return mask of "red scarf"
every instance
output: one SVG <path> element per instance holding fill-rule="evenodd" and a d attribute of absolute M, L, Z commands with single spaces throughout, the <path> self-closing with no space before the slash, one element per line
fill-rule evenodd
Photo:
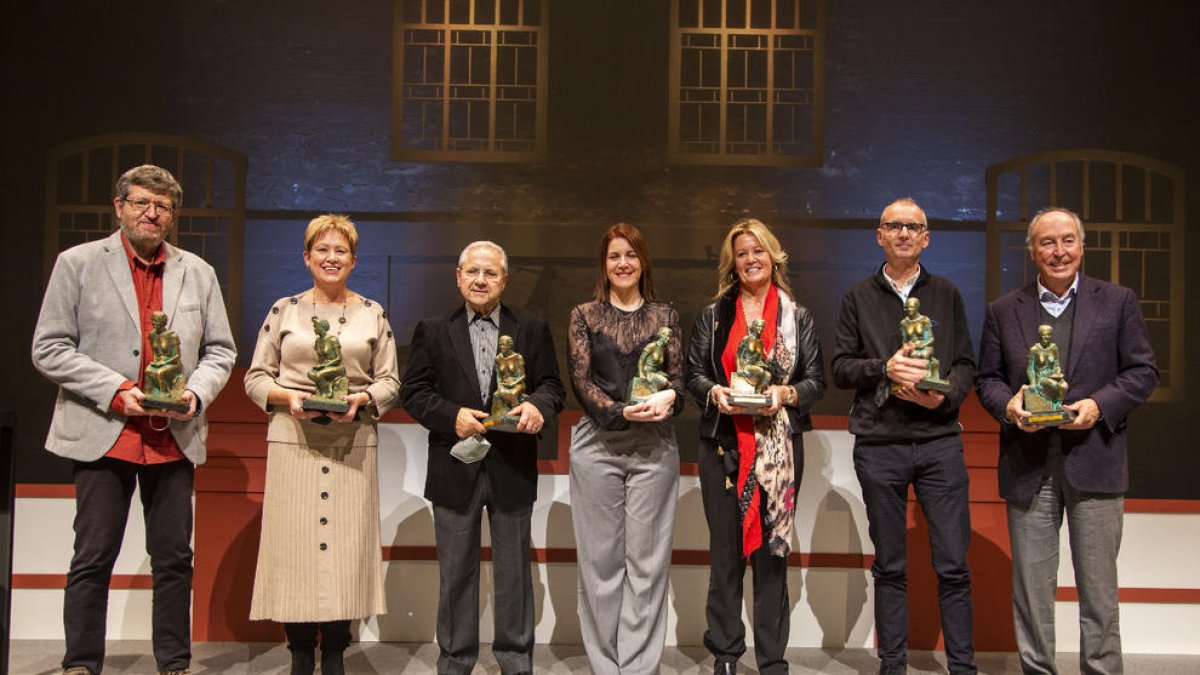
<path fill-rule="evenodd" d="M 749 415 L 734 415 L 733 419 L 737 438 L 739 464 L 736 490 L 740 500 L 755 463 L 757 452 L 754 426 L 756 417 Z M 748 557 L 762 545 L 762 520 L 759 514 L 761 498 L 760 491 L 755 484 L 748 506 L 742 514 L 742 530 L 743 556 Z M 736 370 L 736 354 L 738 342 L 749 333 L 740 293 L 737 298 L 736 315 L 722 355 L 722 365 L 725 371 L 727 382 Z M 771 353 L 777 333 L 779 305 L 778 288 L 771 284 L 764 302 L 762 316 L 765 326 L 760 337 L 763 343 L 764 355 Z"/>

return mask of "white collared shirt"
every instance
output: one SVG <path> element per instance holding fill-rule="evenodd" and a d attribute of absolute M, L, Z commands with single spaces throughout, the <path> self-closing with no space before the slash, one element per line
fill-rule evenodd
<path fill-rule="evenodd" d="M 1038 295 L 1039 300 L 1042 306 L 1048 313 L 1057 318 L 1066 310 L 1076 293 L 1079 283 L 1079 273 L 1077 272 L 1074 280 L 1067 292 L 1060 297 L 1045 287 L 1041 282 L 1039 276 L 1037 281 Z"/>
<path fill-rule="evenodd" d="M 898 282 L 887 274 L 886 269 L 883 271 L 883 275 L 891 288 L 900 298 L 902 302 L 906 302 L 921 273 L 921 268 L 918 263 L 915 272 L 902 282 Z"/>

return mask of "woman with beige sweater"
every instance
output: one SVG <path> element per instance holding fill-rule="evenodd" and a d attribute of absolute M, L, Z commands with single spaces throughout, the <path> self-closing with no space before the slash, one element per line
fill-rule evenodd
<path fill-rule="evenodd" d="M 376 419 L 396 403 L 399 385 L 395 342 L 382 306 L 346 288 L 347 279 L 356 264 L 357 230 L 346 216 L 323 215 L 310 222 L 305 233 L 303 258 L 314 279 L 312 288 L 275 302 L 265 319 L 245 382 L 246 394 L 270 415 L 262 532 L 250 617 L 284 622 L 294 675 L 314 673 L 317 635 L 321 635 L 321 672 L 325 675 L 344 673 L 342 654 L 350 641 L 349 622 L 386 612 L 381 573 Z M 314 394 L 318 370 L 317 338 L 323 339 L 322 360 L 328 360 L 332 339 L 339 348 L 349 393 L 343 397 L 349 409 L 342 413 L 307 410 L 303 402 Z M 321 337 L 314 329 L 329 326 Z"/>

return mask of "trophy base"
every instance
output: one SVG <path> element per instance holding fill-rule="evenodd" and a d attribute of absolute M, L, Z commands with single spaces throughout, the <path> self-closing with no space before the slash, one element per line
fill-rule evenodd
<path fill-rule="evenodd" d="M 739 414 L 761 415 L 760 409 L 769 407 L 771 403 L 771 397 L 765 394 L 733 393 L 727 397 L 729 405 L 746 408 L 748 412 Z"/>
<path fill-rule="evenodd" d="M 1057 411 L 1047 411 L 1043 412 L 1033 411 L 1031 416 L 1025 419 L 1026 424 L 1037 425 L 1048 427 L 1055 427 L 1073 421 L 1076 415 L 1073 411 L 1065 410 L 1059 410 Z"/>
<path fill-rule="evenodd" d="M 482 419 L 482 425 L 489 431 L 496 431 L 510 433 L 519 433 L 517 427 L 520 418 L 516 416 L 504 415 L 502 416 L 493 416 Z"/>
<path fill-rule="evenodd" d="M 315 411 L 325 413 L 329 412 L 338 413 L 346 413 L 350 408 L 350 404 L 344 401 L 309 397 L 302 402 L 302 409 L 306 411 Z"/>
<path fill-rule="evenodd" d="M 935 391 L 943 393 L 943 394 L 948 393 L 953 389 L 950 383 L 945 381 L 921 380 L 915 384 L 917 389 L 925 391 Z"/>
<path fill-rule="evenodd" d="M 142 409 L 148 409 L 167 410 L 177 412 L 187 412 L 190 408 L 190 404 L 186 402 L 172 399 L 168 399 L 145 397 L 141 403 Z"/>
<path fill-rule="evenodd" d="M 923 391 L 936 391 L 944 394 L 949 393 L 952 389 L 951 383 L 945 381 L 921 380 L 914 384 L 916 388 Z M 895 394 L 904 389 L 904 385 L 893 382 L 890 385 L 890 393 Z"/>

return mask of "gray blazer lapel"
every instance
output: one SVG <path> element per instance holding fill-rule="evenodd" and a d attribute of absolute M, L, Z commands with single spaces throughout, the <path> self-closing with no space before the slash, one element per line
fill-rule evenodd
<path fill-rule="evenodd" d="M 132 275 L 120 232 L 107 240 L 105 265 L 116 289 L 116 294 L 134 325 L 140 330 L 140 317 L 137 305 L 136 291 L 133 285 Z"/>

